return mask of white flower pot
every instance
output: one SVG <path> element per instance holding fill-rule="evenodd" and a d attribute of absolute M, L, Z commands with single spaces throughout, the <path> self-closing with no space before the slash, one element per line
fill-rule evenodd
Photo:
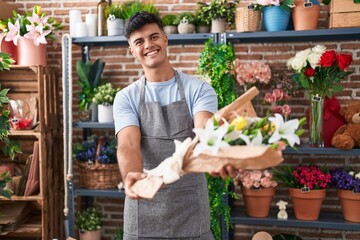
<path fill-rule="evenodd" d="M 98 105 L 98 122 L 101 123 L 107 123 L 114 122 L 113 115 L 113 105 L 106 106 L 104 105 Z"/>
<path fill-rule="evenodd" d="M 108 20 L 110 19 L 107 20 L 107 24 L 108 36 L 124 35 L 124 21 L 121 19 Z"/>

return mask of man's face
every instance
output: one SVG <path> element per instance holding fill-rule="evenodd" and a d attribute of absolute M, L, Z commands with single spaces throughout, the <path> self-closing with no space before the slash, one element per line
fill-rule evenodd
<path fill-rule="evenodd" d="M 166 61 L 168 61 L 166 52 L 166 48 L 168 44 L 168 40 L 167 37 L 162 30 L 158 27 L 156 23 L 146 24 L 142 28 L 138 30 L 133 32 L 130 36 L 128 40 L 130 47 L 131 52 L 145 68 L 156 68 Z"/>

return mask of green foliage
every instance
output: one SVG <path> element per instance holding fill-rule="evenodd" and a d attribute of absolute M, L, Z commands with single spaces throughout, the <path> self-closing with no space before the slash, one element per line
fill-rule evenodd
<path fill-rule="evenodd" d="M 174 26 L 178 25 L 176 23 L 177 16 L 173 14 L 169 14 L 162 17 L 162 22 L 164 26 Z"/>
<path fill-rule="evenodd" d="M 12 193 L 12 191 L 8 189 L 4 190 L 5 185 L 6 187 L 7 182 L 9 182 L 13 179 L 9 176 L 9 172 L 4 172 L 4 173 L 0 175 L 0 195 L 5 197 L 9 199 L 11 199 Z"/>
<path fill-rule="evenodd" d="M 79 79 L 77 83 L 81 87 L 81 91 L 79 97 L 79 105 L 81 110 L 87 110 L 90 106 L 92 102 L 94 95 L 94 89 L 100 85 L 101 76 L 105 65 L 106 64 L 99 59 L 97 59 L 94 63 L 88 62 L 77 61 L 76 68 Z"/>
<path fill-rule="evenodd" d="M 142 2 L 135 0 L 133 1 L 125 2 L 123 5 L 123 12 L 124 18 L 125 20 L 129 19 L 132 15 L 138 12 L 143 11 L 149 12 L 159 16 L 159 12 L 157 8 L 151 3 L 148 3 L 146 4 Z"/>
<path fill-rule="evenodd" d="M 174 22 L 176 24 L 174 25 L 179 25 L 182 20 L 185 19 L 189 22 L 188 23 L 194 24 L 196 20 L 194 14 L 190 12 L 183 12 L 178 15 L 177 16 Z"/>
<path fill-rule="evenodd" d="M 211 39 L 205 43 L 205 46 L 200 56 L 197 72 L 206 78 L 210 79 L 210 83 L 217 93 L 219 105 L 219 109 L 231 103 L 236 99 L 235 86 L 235 76 L 228 69 L 232 69 L 232 65 L 235 58 L 234 52 L 232 46 L 229 44 L 224 44 L 214 45 Z M 224 217 L 227 228 L 230 228 L 230 208 L 226 202 L 224 202 L 224 196 L 228 195 L 232 197 L 236 197 L 235 193 L 228 190 L 228 187 L 231 182 L 230 178 L 224 181 L 220 178 L 214 178 L 210 176 L 207 176 L 209 194 L 211 222 L 211 229 L 216 240 L 221 239 L 221 231 L 220 218 Z"/>
<path fill-rule="evenodd" d="M 304 185 L 300 185 L 296 180 L 292 174 L 292 170 L 291 166 L 287 165 L 283 165 L 285 166 L 278 167 L 273 169 L 274 177 L 275 180 L 279 183 L 290 188 L 295 188 L 299 189 Z"/>
<path fill-rule="evenodd" d="M 6 70 L 10 70 L 10 67 L 9 67 L 13 62 L 14 64 L 14 60 L 6 53 L 0 52 L 0 71 Z"/>
<path fill-rule="evenodd" d="M 115 18 L 120 19 L 125 19 L 125 18 L 122 5 L 121 4 L 117 4 L 113 3 L 111 5 L 107 5 L 106 11 L 105 14 L 107 19 L 110 16 L 108 15 L 113 15 Z"/>
<path fill-rule="evenodd" d="M 235 13 L 236 7 L 239 2 L 239 0 L 211 0 L 210 4 L 208 4 L 204 2 L 197 2 L 198 8 L 195 15 L 202 19 L 208 24 L 210 24 L 212 19 L 221 19 L 225 18 L 227 23 L 231 25 L 231 27 L 234 27 L 235 23 Z"/>
<path fill-rule="evenodd" d="M 115 240 L 123 240 L 123 236 L 124 232 L 123 228 L 119 228 L 116 232 Z"/>
<path fill-rule="evenodd" d="M 114 99 L 116 95 L 117 92 L 120 91 L 120 88 L 113 88 L 111 83 L 106 83 L 108 84 L 101 85 L 94 89 L 94 93 L 93 102 L 104 105 L 113 105 Z"/>
<path fill-rule="evenodd" d="M 101 229 L 101 228 L 103 224 L 103 215 L 100 211 L 95 208 L 91 207 L 93 208 L 88 208 L 80 212 L 75 222 L 76 228 L 80 230 L 87 231 L 95 231 Z"/>
<path fill-rule="evenodd" d="M 210 24 L 204 19 L 202 17 L 195 14 L 195 25 L 198 26 L 209 26 Z"/>

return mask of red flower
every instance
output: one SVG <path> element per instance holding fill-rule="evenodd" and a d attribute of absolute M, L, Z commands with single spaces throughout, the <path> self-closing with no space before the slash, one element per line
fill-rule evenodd
<path fill-rule="evenodd" d="M 315 71 L 313 68 L 307 68 L 304 73 L 306 75 L 304 76 L 310 77 L 314 75 Z"/>
<path fill-rule="evenodd" d="M 324 67 L 328 67 L 333 66 L 331 65 L 335 62 L 336 58 L 336 54 L 334 50 L 330 50 L 326 51 L 321 57 L 320 60 L 320 65 Z"/>
<path fill-rule="evenodd" d="M 338 54 L 336 57 L 336 59 L 338 63 L 339 68 L 343 71 L 344 71 L 344 69 L 348 68 L 348 67 L 352 61 L 352 56 L 349 54 Z"/>

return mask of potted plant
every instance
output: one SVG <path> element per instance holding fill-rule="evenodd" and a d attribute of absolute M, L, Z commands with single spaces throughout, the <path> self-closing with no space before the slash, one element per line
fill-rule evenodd
<path fill-rule="evenodd" d="M 80 240 L 100 240 L 101 238 L 101 229 L 103 225 L 103 217 L 104 217 L 100 210 L 92 207 L 79 212 L 78 216 L 75 222 L 76 228 L 79 230 Z"/>
<path fill-rule="evenodd" d="M 235 11 L 236 7 L 240 0 L 210 0 L 212 1 L 208 4 L 204 2 L 197 2 L 198 8 L 196 12 L 196 15 L 201 18 L 209 24 L 211 23 L 211 33 L 223 32 L 227 31 L 226 30 L 226 24 L 229 24 L 231 28 L 234 28 L 235 18 Z"/>
<path fill-rule="evenodd" d="M 174 34 L 178 33 L 177 28 L 177 22 L 176 24 L 177 16 L 174 14 L 169 14 L 162 17 L 162 21 L 164 28 L 164 32 L 167 34 Z"/>
<path fill-rule="evenodd" d="M 32 66 L 33 65 L 47 65 L 47 54 L 46 49 L 47 39 L 55 39 L 54 31 L 64 28 L 63 27 L 60 22 L 55 21 L 55 19 L 46 15 L 46 13 L 42 13 L 40 6 L 36 5 L 33 9 L 32 13 L 26 12 L 22 15 L 14 11 L 13 13 L 13 17 L 0 21 L 0 24 L 4 27 L 3 31 L 5 36 L 5 41 L 12 41 L 17 47 L 17 63 L 20 65 Z"/>
<path fill-rule="evenodd" d="M 115 96 L 118 91 L 120 91 L 120 88 L 113 88 L 112 84 L 110 83 L 106 83 L 106 84 L 98 86 L 98 87 L 94 89 L 94 96 L 92 100 L 92 101 L 98 105 L 98 121 L 101 122 L 112 122 L 114 121 L 113 116 L 113 104 Z"/>
<path fill-rule="evenodd" d="M 77 74 L 79 78 L 77 82 L 81 89 L 79 96 L 80 118 L 81 121 L 97 121 L 97 105 L 92 103 L 93 98 L 95 93 L 94 92 L 95 88 L 99 86 L 101 81 L 101 76 L 104 69 L 105 63 L 98 59 L 93 63 L 90 61 L 85 62 L 77 61 L 76 66 Z"/>
<path fill-rule="evenodd" d="M 279 182 L 289 187 L 289 194 L 292 200 L 295 216 L 297 219 L 304 220 L 317 220 L 319 216 L 321 207 L 326 194 L 326 187 L 330 184 L 331 180 L 331 176 L 329 172 L 326 168 L 321 168 L 318 166 L 312 164 L 307 166 L 298 166 L 293 169 L 289 166 L 284 166 L 278 169 L 274 169 L 275 179 Z"/>
<path fill-rule="evenodd" d="M 179 26 L 177 27 L 179 34 L 194 33 L 195 31 L 195 24 L 194 26 L 195 21 L 195 17 L 193 13 L 189 12 L 181 12 L 177 17 L 175 21 L 175 24 Z"/>
<path fill-rule="evenodd" d="M 360 171 L 354 171 L 350 169 L 342 168 L 338 168 L 330 171 L 331 175 L 331 183 L 337 190 L 337 195 L 340 200 L 344 218 L 345 220 L 355 222 L 360 222 Z"/>
<path fill-rule="evenodd" d="M 123 12 L 124 20 L 128 20 L 131 16 L 137 12 L 144 11 L 152 13 L 156 15 L 159 15 L 159 12 L 157 8 L 151 3 L 145 3 L 135 0 L 131 1 L 130 1 L 123 3 Z"/>
<path fill-rule="evenodd" d="M 196 32 L 199 33 L 209 33 L 210 31 L 210 24 L 208 24 L 205 20 L 200 17 L 195 13 L 195 20 Z"/>
<path fill-rule="evenodd" d="M 237 176 L 233 179 L 235 184 L 240 184 L 246 211 L 246 214 L 251 217 L 268 217 L 272 200 L 275 193 L 275 187 L 277 186 L 277 182 L 273 178 L 273 173 L 269 170 L 243 170 L 238 172 Z"/>
<path fill-rule="evenodd" d="M 125 17 L 123 12 L 123 8 L 121 4 L 112 3 L 111 5 L 107 5 L 107 7 L 105 13 L 107 21 L 107 25 L 108 35 L 109 36 L 123 35 L 124 29 L 124 21 Z"/>

